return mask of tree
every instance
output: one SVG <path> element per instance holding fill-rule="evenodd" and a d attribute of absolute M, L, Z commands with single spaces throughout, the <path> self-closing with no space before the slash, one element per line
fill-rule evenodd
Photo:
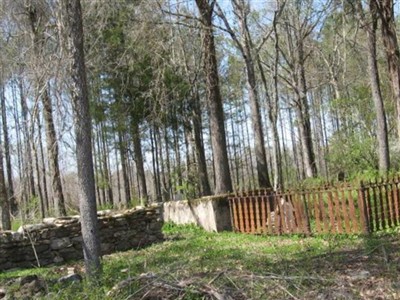
<path fill-rule="evenodd" d="M 203 38 L 204 71 L 206 78 L 207 100 L 209 115 L 211 140 L 214 159 L 215 177 L 215 195 L 232 191 L 232 184 L 230 174 L 230 170 L 227 152 L 223 105 L 220 91 L 218 70 L 212 22 L 212 17 L 216 0 L 195 0 L 200 13 L 200 17 L 202 25 Z"/>
<path fill-rule="evenodd" d="M 396 28 L 396 22 L 394 14 L 394 7 L 393 0 L 370 0 L 370 6 L 373 6 L 380 18 L 381 22 L 381 26 L 382 38 L 386 54 L 386 56 L 394 102 L 396 108 L 397 136 L 400 140 L 400 51 L 398 43 Z"/>
<path fill-rule="evenodd" d="M 234 14 L 238 21 L 240 29 L 240 34 L 239 38 L 232 28 L 220 7 L 218 5 L 218 13 L 225 25 L 236 46 L 239 50 L 245 62 L 247 79 L 249 100 L 251 109 L 251 118 L 253 127 L 255 155 L 258 178 L 258 183 L 260 187 L 268 188 L 272 187 L 269 177 L 264 138 L 263 127 L 261 116 L 256 74 L 255 63 L 255 58 L 258 54 L 249 30 L 248 17 L 250 13 L 250 2 L 243 0 L 232 0 L 232 4 L 234 9 Z"/>
<path fill-rule="evenodd" d="M 14 191 L 14 186 L 12 172 L 11 162 L 10 147 L 9 134 L 7 118 L 6 107 L 6 101 L 4 91 L 4 87 L 5 86 L 1 85 L 0 90 L 0 100 L 2 120 L 3 133 L 4 143 L 4 152 L 6 164 L 7 173 L 7 177 L 8 199 L 10 199 L 10 213 L 15 216 L 18 212 L 18 207 Z"/>
<path fill-rule="evenodd" d="M 73 106 L 76 140 L 76 154 L 78 173 L 78 179 L 80 203 L 81 226 L 83 242 L 83 249 L 86 271 L 90 280 L 95 281 L 99 278 L 101 272 L 99 231 L 98 227 L 93 164 L 91 131 L 92 129 L 89 105 L 87 79 L 85 63 L 83 39 L 82 12 L 80 0 L 61 0 L 62 7 L 61 12 L 63 16 L 66 43 L 66 47 L 70 56 L 69 69 L 71 76 L 71 97 Z"/>
<path fill-rule="evenodd" d="M 390 167 L 389 156 L 388 131 L 387 130 L 386 115 L 383 102 L 377 60 L 376 40 L 377 20 L 378 22 L 377 8 L 375 0 L 369 0 L 369 19 L 365 14 L 361 1 L 356 2 L 357 15 L 360 21 L 361 26 L 365 29 L 367 36 L 367 48 L 370 82 L 372 94 L 372 98 L 374 103 L 377 123 L 376 133 L 378 142 L 379 171 L 386 174 Z"/>
<path fill-rule="evenodd" d="M 1 149 L 2 145 L 0 143 L 0 205 L 2 212 L 1 218 L 2 222 L 2 229 L 5 230 L 11 230 L 10 206 L 10 204 L 8 198 L 7 190 L 5 180 L 4 172 L 3 155 L 3 150 Z"/>
<path fill-rule="evenodd" d="M 318 15 L 314 15 L 313 10 L 313 1 L 298 1 L 286 4 L 286 11 L 282 16 L 283 30 L 286 47 L 286 52 L 280 47 L 283 60 L 286 65 L 283 69 L 286 69 L 290 76 L 286 80 L 286 82 L 292 90 L 294 94 L 294 98 L 292 102 L 296 114 L 304 169 L 306 177 L 317 177 L 317 171 L 313 144 L 311 123 L 310 118 L 310 111 L 307 93 L 309 89 L 307 85 L 306 72 L 306 62 L 310 55 L 307 51 L 306 42 L 319 22 L 321 17 L 322 11 Z"/>
<path fill-rule="evenodd" d="M 43 105 L 43 114 L 45 122 L 46 132 L 47 155 L 49 160 L 49 165 L 53 195 L 53 200 L 56 216 L 64 216 L 67 214 L 65 204 L 64 196 L 62 188 L 58 157 L 59 149 L 53 118 L 52 100 L 50 94 L 47 82 L 42 79 L 44 75 L 40 74 L 37 74 L 37 92 L 41 97 Z M 45 41 L 44 34 L 44 29 L 46 16 L 43 14 L 44 7 L 40 7 L 40 4 L 35 1 L 31 0 L 24 5 L 29 19 L 32 36 L 33 48 L 37 61 L 44 63 L 45 59 L 44 54 Z"/>

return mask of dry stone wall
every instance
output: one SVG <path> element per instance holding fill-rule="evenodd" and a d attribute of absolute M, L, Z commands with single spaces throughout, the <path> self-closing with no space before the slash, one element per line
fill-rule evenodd
<path fill-rule="evenodd" d="M 61 263 L 68 260 L 74 260 L 83 258 L 81 232 L 79 216 L 71 216 L 73 217 L 55 218 L 44 219 L 43 223 L 32 225 L 26 225 L 22 227 L 16 232 L 6 231 L 0 232 L 0 270 L 5 270 L 15 268 L 23 268 L 37 266 L 43 266 L 56 263 Z M 153 207 L 149 208 L 134 209 L 113 215 L 110 211 L 99 212 L 98 223 L 99 221 L 102 254 L 108 254 L 119 251 L 123 251 L 143 247 L 163 240 L 163 235 L 161 230 L 162 224 L 160 207 Z"/>

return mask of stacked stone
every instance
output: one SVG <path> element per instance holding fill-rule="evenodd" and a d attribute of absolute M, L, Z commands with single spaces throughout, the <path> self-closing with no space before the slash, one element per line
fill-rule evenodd
<path fill-rule="evenodd" d="M 24 268 L 38 266 L 43 266 L 55 263 L 60 263 L 70 260 L 77 260 L 83 258 L 82 245 L 82 240 L 79 216 L 73 216 L 69 217 L 44 219 L 42 224 L 26 225 L 22 227 L 16 232 L 6 231 L 0 232 L 0 270 L 5 270 L 15 268 Z M 160 207 L 151 207 L 149 208 L 132 209 L 116 214 L 114 214 L 109 211 L 99 212 L 98 220 L 100 231 L 102 254 L 109 254 L 118 251 L 123 251 L 140 248 L 163 240 L 163 235 L 161 231 L 162 223 Z"/>

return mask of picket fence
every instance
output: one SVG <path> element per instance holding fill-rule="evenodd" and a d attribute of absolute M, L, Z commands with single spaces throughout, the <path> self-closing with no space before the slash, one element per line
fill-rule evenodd
<path fill-rule="evenodd" d="M 276 234 L 295 233 L 303 234 L 326 233 L 348 234 L 357 233 L 369 233 L 397 226 L 400 222 L 400 178 L 393 178 L 370 182 L 362 182 L 356 185 L 348 183 L 320 187 L 313 189 L 301 189 L 281 191 L 262 190 L 239 192 L 229 198 L 232 225 L 235 232 Z"/>

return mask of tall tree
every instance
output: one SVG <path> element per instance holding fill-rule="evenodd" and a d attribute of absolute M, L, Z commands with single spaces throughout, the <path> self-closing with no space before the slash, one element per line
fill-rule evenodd
<path fill-rule="evenodd" d="M 301 149 L 302 164 L 306 177 L 313 177 L 317 176 L 317 172 L 310 117 L 310 112 L 309 103 L 307 95 L 309 88 L 307 84 L 306 71 L 306 63 L 311 54 L 307 49 L 307 41 L 313 33 L 314 28 L 318 25 L 325 7 L 318 9 L 318 13 L 315 13 L 316 9 L 313 5 L 314 1 L 296 1 L 286 3 L 285 7 L 285 11 L 282 15 L 281 27 L 283 31 L 282 45 L 280 46 L 283 69 L 287 71 L 288 75 L 285 81 L 292 90 L 294 95 L 291 105 L 294 107 L 296 115 Z"/>
<path fill-rule="evenodd" d="M 14 187 L 12 171 L 11 163 L 10 144 L 7 116 L 6 107 L 6 101 L 4 89 L 4 85 L 1 85 L 0 89 L 0 100 L 2 120 L 3 131 L 4 143 L 4 152 L 6 164 L 7 174 L 7 181 L 8 197 L 10 204 L 10 211 L 12 215 L 16 215 L 18 212 L 18 207 L 14 191 Z"/>
<path fill-rule="evenodd" d="M 365 29 L 367 36 L 367 50 L 370 82 L 373 102 L 374 102 L 377 125 L 376 132 L 378 143 L 379 172 L 386 173 L 389 169 L 390 165 L 389 158 L 389 154 L 388 133 L 387 129 L 386 116 L 381 89 L 377 59 L 376 40 L 377 23 L 378 21 L 377 8 L 375 0 L 369 0 L 369 18 L 365 13 L 360 0 L 356 2 L 357 15 L 360 21 L 361 26 Z"/>
<path fill-rule="evenodd" d="M 97 214 L 94 173 L 93 165 L 91 132 L 92 128 L 89 107 L 88 91 L 86 70 L 85 65 L 83 28 L 82 23 L 82 10 L 80 0 L 61 0 L 61 12 L 63 16 L 66 44 L 70 60 L 69 69 L 71 76 L 71 93 L 74 115 L 76 142 L 76 154 L 78 173 L 79 197 L 81 221 L 81 226 L 83 242 L 83 250 L 87 275 L 93 282 L 97 281 L 101 273 L 99 232 L 97 220 Z"/>
<path fill-rule="evenodd" d="M 259 96 L 257 83 L 255 63 L 257 55 L 257 48 L 254 44 L 250 31 L 248 21 L 248 17 L 250 13 L 250 4 L 248 0 L 231 0 L 234 10 L 234 14 L 237 18 L 239 24 L 240 30 L 239 36 L 235 33 L 222 10 L 219 6 L 218 9 L 218 14 L 223 21 L 236 46 L 239 50 L 245 62 L 248 88 L 249 101 L 251 109 L 251 116 L 254 138 L 254 144 L 258 182 L 260 187 L 268 188 L 272 187 L 269 177 L 264 138 L 263 127 L 260 109 Z"/>
<path fill-rule="evenodd" d="M 65 204 L 64 196 L 62 188 L 61 177 L 59 166 L 59 154 L 58 142 L 53 119 L 53 112 L 52 101 L 49 90 L 49 85 L 46 81 L 42 79 L 45 75 L 41 74 L 37 74 L 37 92 L 41 97 L 43 105 L 43 114 L 45 122 L 46 134 L 47 155 L 49 160 L 49 165 L 55 213 L 58 216 L 64 216 L 67 214 Z M 24 5 L 29 19 L 32 37 L 34 53 L 39 62 L 44 63 L 45 59 L 44 54 L 45 41 L 44 34 L 46 16 L 42 12 L 47 8 L 39 6 L 45 3 L 39 3 L 35 0 L 30 0 Z"/>
<path fill-rule="evenodd" d="M 3 152 L 1 142 L 0 145 L 0 205 L 2 212 L 1 218 L 2 222 L 2 229 L 5 230 L 11 230 L 10 206 L 7 191 L 5 180 L 4 171 L 3 156 Z"/>
<path fill-rule="evenodd" d="M 232 191 L 232 185 L 227 150 L 223 105 L 220 90 L 218 69 L 212 21 L 216 0 L 195 0 L 200 13 L 200 17 L 202 25 L 203 39 L 204 71 L 206 78 L 207 99 L 208 105 L 212 147 L 214 160 L 215 178 L 215 195 Z"/>
<path fill-rule="evenodd" d="M 393 99 L 395 103 L 396 110 L 397 132 L 397 136 L 400 140 L 400 51 L 398 43 L 396 27 L 396 22 L 394 12 L 394 5 L 393 0 L 371 0 L 370 6 L 372 5 L 376 7 L 376 13 L 378 13 L 381 21 L 381 26 L 382 38 L 385 50 L 392 90 L 393 95 Z"/>

